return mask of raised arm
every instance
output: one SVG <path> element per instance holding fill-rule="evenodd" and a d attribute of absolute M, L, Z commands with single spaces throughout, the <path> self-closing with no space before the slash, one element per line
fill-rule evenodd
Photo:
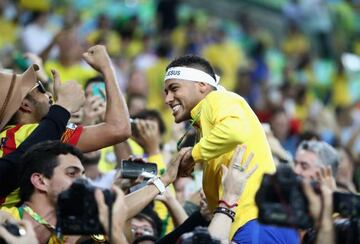
<path fill-rule="evenodd" d="M 96 125 L 83 127 L 84 129 L 76 146 L 84 152 L 88 152 L 96 150 L 122 142 L 131 136 L 131 131 L 129 115 L 124 97 L 120 90 L 115 76 L 115 72 L 110 59 L 107 53 L 105 46 L 97 45 L 90 48 L 83 56 L 87 63 L 104 76 L 106 87 L 106 110 L 104 122 Z"/>

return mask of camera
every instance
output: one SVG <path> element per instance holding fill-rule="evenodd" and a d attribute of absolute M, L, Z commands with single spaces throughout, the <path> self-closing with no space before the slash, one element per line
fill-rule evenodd
<path fill-rule="evenodd" d="M 15 236 L 22 236 L 26 234 L 26 230 L 23 228 L 15 224 L 11 223 L 3 223 L 2 226 L 11 234 Z M 6 244 L 7 242 L 3 239 L 0 236 L 0 244 Z"/>
<path fill-rule="evenodd" d="M 290 166 L 284 165 L 279 165 L 276 173 L 272 175 L 265 174 L 259 189 L 255 197 L 256 203 L 259 209 L 259 214 L 258 219 L 260 223 L 277 225 L 303 229 L 307 229 L 313 227 L 313 221 L 310 215 L 308 207 L 308 201 L 302 189 L 302 178 L 296 175 Z M 338 213 L 343 217 L 359 219 L 360 215 L 360 196 L 351 193 L 335 192 L 333 194 L 333 209 L 334 213 Z M 316 193 L 320 194 L 318 182 L 314 181 L 311 184 Z"/>
<path fill-rule="evenodd" d="M 222 243 L 218 240 L 213 238 L 209 233 L 207 228 L 205 227 L 201 227 L 199 226 L 198 228 L 197 226 L 193 232 L 185 233 L 185 234 L 181 236 L 179 243 L 184 244 L 218 244 Z"/>
<path fill-rule="evenodd" d="M 86 179 L 76 179 L 69 189 L 59 194 L 58 199 L 56 213 L 57 215 L 56 234 L 77 235 L 105 234 L 104 230 L 98 218 L 98 208 L 94 193 L 96 188 L 91 185 Z M 103 190 L 106 205 L 111 209 L 116 196 L 114 193 L 109 190 Z"/>
<path fill-rule="evenodd" d="M 308 210 L 308 202 L 302 190 L 301 182 L 301 178 L 295 174 L 291 167 L 284 165 L 279 165 L 277 172 L 273 175 L 265 174 L 255 198 L 259 211 L 258 222 L 265 224 L 271 224 L 304 229 L 309 228 L 314 224 Z M 314 189 L 316 186 L 313 182 Z"/>

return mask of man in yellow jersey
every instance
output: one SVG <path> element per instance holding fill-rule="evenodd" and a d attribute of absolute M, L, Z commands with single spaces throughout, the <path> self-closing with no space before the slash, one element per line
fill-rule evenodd
<path fill-rule="evenodd" d="M 111 60 L 108 55 L 105 46 L 98 45 L 90 48 L 83 56 L 87 63 L 104 76 L 106 95 L 106 109 L 104 122 L 93 126 L 77 126 L 73 124 L 69 124 L 61 139 L 62 142 L 76 145 L 81 151 L 86 152 L 97 150 L 126 140 L 131 134 L 131 130 L 127 108 L 124 98 L 118 86 Z M 39 121 L 48 113 L 52 100 L 47 92 L 43 89 L 32 89 L 12 112 L 12 117 L 0 133 L 1 146 L 0 151 L 0 157 L 10 153 L 16 149 L 18 145 L 24 141 L 38 125 Z M 18 197 L 15 192 L 5 199 L 0 199 L 0 205 L 4 203 L 8 206 L 14 204 L 18 201 Z M 61 84 L 60 76 L 54 71 L 55 84 Z M 73 94 L 74 97 L 80 94 Z M 17 89 L 23 89 L 21 86 Z"/>
<path fill-rule="evenodd" d="M 246 158 L 251 151 L 255 154 L 253 162 L 259 164 L 258 170 L 250 177 L 243 194 L 239 200 L 234 222 L 232 226 L 229 238 L 238 243 L 295 243 L 299 241 L 296 231 L 289 229 L 260 225 L 257 221 L 258 210 L 255 204 L 255 194 L 259 187 L 264 173 L 275 173 L 275 166 L 267 140 L 261 124 L 254 113 L 244 99 L 235 93 L 230 92 L 219 86 L 219 78 L 215 74 L 210 64 L 202 58 L 195 56 L 183 56 L 171 62 L 166 69 L 165 82 L 165 102 L 171 108 L 176 123 L 192 119 L 192 124 L 197 127 L 201 135 L 201 140 L 187 151 L 181 163 L 179 171 L 187 173 L 193 169 L 195 163 L 202 162 L 204 171 L 203 182 L 203 187 L 211 212 L 222 202 L 221 171 L 221 164 L 228 166 L 235 148 L 238 144 L 245 144 L 247 148 Z M 224 203 L 228 207 L 237 203 Z"/>

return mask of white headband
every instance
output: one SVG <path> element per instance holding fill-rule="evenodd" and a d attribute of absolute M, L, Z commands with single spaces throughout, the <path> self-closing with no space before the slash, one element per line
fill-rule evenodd
<path fill-rule="evenodd" d="M 171 79 L 177 79 L 191 81 L 199 82 L 203 82 L 208 84 L 214 87 L 218 90 L 222 87 L 219 85 L 220 77 L 216 75 L 216 80 L 214 80 L 214 78 L 208 74 L 200 70 L 192 68 L 184 67 L 172 67 L 167 70 L 164 80 L 165 81 Z"/>

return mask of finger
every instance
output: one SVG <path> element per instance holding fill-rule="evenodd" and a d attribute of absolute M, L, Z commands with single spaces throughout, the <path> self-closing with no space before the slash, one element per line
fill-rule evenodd
<path fill-rule="evenodd" d="M 61 85 L 61 78 L 59 72 L 55 69 L 51 69 L 51 71 L 54 81 L 54 90 L 58 89 Z"/>
<path fill-rule="evenodd" d="M 22 226 L 26 231 L 26 233 L 31 235 L 35 235 L 35 232 L 33 227 L 30 221 L 26 220 L 22 220 L 17 223 Z"/>
<path fill-rule="evenodd" d="M 307 180 L 303 180 L 302 183 L 303 189 L 306 196 L 310 203 L 313 203 L 317 197 L 316 194 L 313 189 L 309 181 Z"/>
<path fill-rule="evenodd" d="M 102 215 L 106 213 L 107 207 L 105 203 L 104 196 L 101 190 L 100 189 L 96 189 L 95 192 L 95 197 L 98 207 L 99 215 Z"/>
<path fill-rule="evenodd" d="M 244 170 L 246 170 L 252 160 L 254 156 L 254 154 L 252 151 L 247 158 L 245 163 L 243 165 Z"/>
<path fill-rule="evenodd" d="M 234 163 L 235 164 L 239 165 L 241 162 L 244 154 L 246 150 L 246 146 L 244 145 L 238 145 L 236 148 L 231 161 L 229 167 L 233 167 Z"/>
<path fill-rule="evenodd" d="M 258 164 L 255 165 L 247 172 L 246 177 L 249 178 L 257 169 L 258 168 Z"/>
<path fill-rule="evenodd" d="M 332 171 L 332 170 L 331 166 L 327 166 L 325 171 L 325 175 L 328 177 L 332 177 L 333 176 Z"/>

